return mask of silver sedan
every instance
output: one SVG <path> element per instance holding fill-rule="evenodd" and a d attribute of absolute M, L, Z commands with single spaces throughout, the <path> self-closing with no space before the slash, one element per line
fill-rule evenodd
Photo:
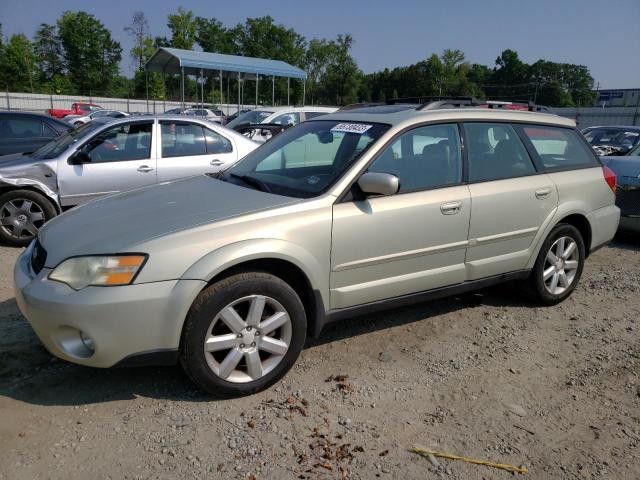
<path fill-rule="evenodd" d="M 36 235 L 43 224 L 66 209 L 103 196 L 184 177 L 216 172 L 240 159 L 260 145 L 236 132 L 212 122 L 191 117 L 162 115 L 126 117 L 121 119 L 99 118 L 49 143 L 30 155 L 11 155 L 0 157 L 0 241 L 16 246 L 27 245 Z"/>

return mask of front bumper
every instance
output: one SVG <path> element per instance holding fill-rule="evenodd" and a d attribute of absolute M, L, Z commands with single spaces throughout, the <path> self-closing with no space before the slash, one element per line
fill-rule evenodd
<path fill-rule="evenodd" d="M 14 269 L 15 295 L 19 308 L 45 346 L 53 355 L 72 362 L 93 367 L 111 367 L 127 357 L 146 352 L 178 349 L 183 322 L 194 299 L 207 283 L 197 280 L 176 280 L 112 287 L 87 287 L 77 292 L 65 284 L 47 279 L 51 270 L 46 268 L 36 276 L 30 266 L 30 247 L 18 259 Z M 79 334 L 80 330 L 94 341 L 94 353 L 84 347 Z"/>

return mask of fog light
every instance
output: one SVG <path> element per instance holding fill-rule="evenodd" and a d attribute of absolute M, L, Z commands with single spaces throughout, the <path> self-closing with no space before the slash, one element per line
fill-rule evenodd
<path fill-rule="evenodd" d="M 95 347 L 93 339 L 86 334 L 85 332 L 81 331 L 79 332 L 80 338 L 83 344 L 91 353 L 95 353 Z"/>

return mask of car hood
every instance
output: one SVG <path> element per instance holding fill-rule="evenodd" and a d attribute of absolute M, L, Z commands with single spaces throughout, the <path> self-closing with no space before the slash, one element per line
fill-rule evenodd
<path fill-rule="evenodd" d="M 141 242 L 179 231 L 246 214 L 299 202 L 297 198 L 279 196 L 243 187 L 205 176 L 198 176 L 143 188 L 106 197 L 70 210 L 46 224 L 39 233 L 39 238 L 47 253 L 46 267 L 54 267 L 63 260 L 71 256 L 122 252 Z"/>
<path fill-rule="evenodd" d="M 616 175 L 618 184 L 640 184 L 640 156 L 613 156 L 609 157 L 601 157 L 602 163 L 611 169 Z"/>

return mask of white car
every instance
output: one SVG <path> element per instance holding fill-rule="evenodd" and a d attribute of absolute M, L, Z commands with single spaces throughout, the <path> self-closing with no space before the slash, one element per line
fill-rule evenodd
<path fill-rule="evenodd" d="M 125 117 L 129 115 L 128 113 L 122 111 L 105 109 L 101 109 L 92 112 L 89 114 L 84 116 L 76 115 L 71 115 L 64 117 L 64 120 L 72 124 L 77 126 L 86 124 L 96 118 L 112 117 L 113 118 L 121 118 Z"/>
<path fill-rule="evenodd" d="M 181 114 L 189 116 L 193 116 L 213 122 L 222 123 L 223 112 L 220 110 L 215 110 L 204 108 L 187 108 Z"/>
<path fill-rule="evenodd" d="M 282 106 L 280 107 L 260 107 L 245 113 L 237 117 L 226 125 L 229 128 L 235 129 L 244 125 L 251 124 L 263 124 L 295 125 L 304 121 L 308 120 L 337 111 L 338 107 L 307 106 L 303 107 Z M 260 143 L 263 143 L 271 138 L 271 133 L 267 131 L 254 131 L 247 135 L 251 139 Z"/>

